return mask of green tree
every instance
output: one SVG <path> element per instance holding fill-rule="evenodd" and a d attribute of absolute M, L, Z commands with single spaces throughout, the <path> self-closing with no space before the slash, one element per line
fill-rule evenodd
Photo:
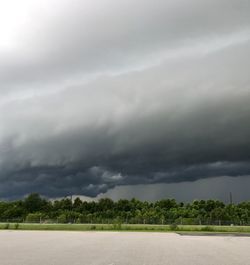
<path fill-rule="evenodd" d="M 35 212 L 40 211 L 47 205 L 47 201 L 41 198 L 39 194 L 37 193 L 32 193 L 27 197 L 25 198 L 24 203 L 24 207 L 27 211 L 27 212 L 31 213 Z"/>

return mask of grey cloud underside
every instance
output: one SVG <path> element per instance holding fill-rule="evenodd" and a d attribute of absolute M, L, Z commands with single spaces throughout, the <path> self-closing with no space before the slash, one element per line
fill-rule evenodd
<path fill-rule="evenodd" d="M 116 1 L 108 1 L 95 7 L 89 15 L 80 2 L 74 1 L 68 13 L 62 9 L 62 16 L 41 25 L 42 32 L 36 37 L 26 39 L 31 48 L 10 57 L 3 56 L 4 61 L 0 62 L 0 90 L 3 96 L 0 100 L 0 197 L 17 197 L 35 191 L 50 197 L 79 194 L 93 197 L 118 185 L 129 185 L 191 181 L 218 176 L 244 176 L 250 174 L 250 79 L 249 72 L 250 36 L 249 1 L 189 1 L 188 7 L 186 1 L 147 1 L 126 1 L 118 8 Z"/>

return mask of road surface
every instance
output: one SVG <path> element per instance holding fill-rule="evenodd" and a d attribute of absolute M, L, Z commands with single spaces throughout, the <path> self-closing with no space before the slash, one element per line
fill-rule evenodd
<path fill-rule="evenodd" d="M 3 265 L 197 265 L 246 265 L 250 264 L 250 237 L 233 237 L 211 236 L 183 236 L 173 233 L 115 232 L 67 232 L 45 231 L 0 231 L 0 264 Z"/>

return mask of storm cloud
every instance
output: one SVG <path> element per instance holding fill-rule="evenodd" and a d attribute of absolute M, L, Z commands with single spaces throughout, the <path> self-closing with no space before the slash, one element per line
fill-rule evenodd
<path fill-rule="evenodd" d="M 26 1 L 20 7 L 20 16 L 11 16 L 13 9 L 3 5 L 13 20 L 0 27 L 0 122 L 0 197 L 19 197 L 34 191 L 49 197 L 55 197 L 76 194 L 94 197 L 118 186 L 127 185 L 188 182 L 208 178 L 229 176 L 233 177 L 250 176 L 250 71 L 250 5 L 249 1 L 183 1 L 143 0 L 133 1 L 98 0 Z M 18 19 L 24 22 L 17 28 Z M 12 32 L 16 26 L 17 33 Z"/>

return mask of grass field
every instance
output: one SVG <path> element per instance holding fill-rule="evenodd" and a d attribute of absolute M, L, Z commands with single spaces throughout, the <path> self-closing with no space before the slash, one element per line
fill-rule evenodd
<path fill-rule="evenodd" d="M 146 232 L 144 231 L 157 232 L 172 232 L 176 231 L 193 232 L 210 232 L 233 233 L 250 233 L 250 226 L 214 226 L 192 225 L 145 225 L 137 224 L 139 225 L 133 224 L 40 224 L 22 223 L 18 224 L 10 223 L 0 223 L 0 229 L 7 230 L 7 229 L 14 230 L 12 229 L 19 230 L 34 230 L 67 231 L 141 231 Z"/>

